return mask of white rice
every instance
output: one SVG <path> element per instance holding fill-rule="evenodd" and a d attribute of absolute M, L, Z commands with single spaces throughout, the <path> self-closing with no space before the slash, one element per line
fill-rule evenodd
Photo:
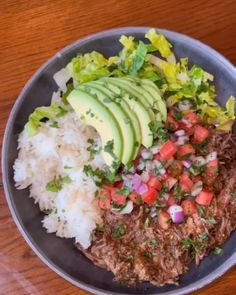
<path fill-rule="evenodd" d="M 101 224 L 101 212 L 96 203 L 95 198 L 95 193 L 97 188 L 93 179 L 85 175 L 83 171 L 84 165 L 90 165 L 94 168 L 105 169 L 105 162 L 100 154 L 95 155 L 93 160 L 90 159 L 90 153 L 86 150 L 90 145 L 87 141 L 92 138 L 100 148 L 101 144 L 100 139 L 93 128 L 82 124 L 74 112 L 70 112 L 65 116 L 57 119 L 59 129 L 50 127 L 51 121 L 42 124 L 37 134 L 31 137 L 27 134 L 26 127 L 19 136 L 18 143 L 19 153 L 14 165 L 14 179 L 18 190 L 30 186 L 30 197 L 34 198 L 36 203 L 38 203 L 40 210 L 50 210 L 52 212 L 44 217 L 42 222 L 48 233 L 56 233 L 57 236 L 67 238 L 73 238 L 85 248 L 89 247 L 91 243 L 91 233 L 96 227 L 96 223 Z M 46 190 L 47 183 L 53 179 L 60 176 L 69 176 L 72 182 L 64 185 L 59 192 L 53 192 Z M 65 170 L 65 166 L 73 167 Z"/>

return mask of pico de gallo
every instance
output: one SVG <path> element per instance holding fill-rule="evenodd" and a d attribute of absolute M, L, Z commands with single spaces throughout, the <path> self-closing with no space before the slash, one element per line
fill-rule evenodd
<path fill-rule="evenodd" d="M 171 108 L 168 113 L 168 118 L 164 127 L 159 121 L 156 127 L 156 137 L 155 144 L 149 149 L 142 147 L 140 154 L 131 166 L 121 172 L 121 179 L 113 183 L 104 185 L 99 191 L 97 195 L 98 204 L 101 209 L 128 214 L 132 212 L 134 206 L 146 206 L 150 207 L 151 217 L 158 217 L 158 222 L 163 229 L 167 229 L 171 223 L 183 223 L 187 217 L 198 213 L 197 206 L 209 206 L 214 198 L 214 193 L 211 189 L 211 185 L 217 177 L 218 169 L 217 151 L 208 152 L 208 142 L 215 130 L 209 126 L 205 126 L 196 112 L 181 112 Z"/>

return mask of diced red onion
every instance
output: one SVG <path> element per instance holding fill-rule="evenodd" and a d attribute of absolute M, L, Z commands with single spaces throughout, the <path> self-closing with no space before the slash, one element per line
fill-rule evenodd
<path fill-rule="evenodd" d="M 176 134 L 171 134 L 170 139 L 172 142 L 176 142 L 178 140 L 178 136 L 174 135 Z"/>
<path fill-rule="evenodd" d="M 178 205 L 174 205 L 170 206 L 168 210 L 167 210 L 170 215 L 173 222 L 176 223 L 182 223 L 184 220 L 184 212 L 182 207 Z"/>
<path fill-rule="evenodd" d="M 197 156 L 199 157 L 195 157 L 193 161 L 194 165 L 198 167 L 204 166 L 206 164 L 206 160 L 201 156 Z"/>
<path fill-rule="evenodd" d="M 153 153 L 151 151 L 147 150 L 146 151 L 142 151 L 141 153 L 141 157 L 146 160 L 154 158 L 153 157 Z"/>
<path fill-rule="evenodd" d="M 189 121 L 184 118 L 182 118 L 181 121 L 183 123 L 188 127 L 192 127 L 192 125 Z"/>
<path fill-rule="evenodd" d="M 149 173 L 147 171 L 143 171 L 141 175 L 141 178 L 142 182 L 147 183 L 150 178 Z"/>
<path fill-rule="evenodd" d="M 139 187 L 137 191 L 138 194 L 142 195 L 148 191 L 148 186 L 144 183 L 142 183 Z"/>
<path fill-rule="evenodd" d="M 167 168 L 174 162 L 174 157 L 172 157 L 165 163 L 164 167 Z"/>
<path fill-rule="evenodd" d="M 189 137 L 187 136 L 180 136 L 179 138 L 178 136 L 178 140 L 174 143 L 178 146 L 184 145 L 188 140 L 189 142 Z"/>
<path fill-rule="evenodd" d="M 160 150 L 160 146 L 156 146 L 158 145 L 151 147 L 150 150 L 153 154 L 157 154 Z"/>
<path fill-rule="evenodd" d="M 192 196 L 196 196 L 201 192 L 203 187 L 203 182 L 201 181 L 199 181 L 195 183 L 192 188 L 191 193 Z"/>
<path fill-rule="evenodd" d="M 192 106 L 192 104 L 190 100 L 186 99 L 184 100 L 179 102 L 178 107 L 180 111 L 185 111 L 189 110 Z"/>
<path fill-rule="evenodd" d="M 165 193 L 161 195 L 163 196 L 162 197 L 167 201 L 169 199 L 170 195 L 171 194 Z"/>
<path fill-rule="evenodd" d="M 167 174 L 166 170 L 167 169 L 163 168 L 159 170 L 160 174 L 163 176 Z"/>
<path fill-rule="evenodd" d="M 158 160 L 154 160 L 153 162 L 156 167 L 158 167 L 162 166 L 161 162 Z"/>
<path fill-rule="evenodd" d="M 177 136 L 184 136 L 185 134 L 185 132 L 182 128 L 181 130 L 177 130 L 174 134 Z"/>
<path fill-rule="evenodd" d="M 146 171 L 148 172 L 152 172 L 152 171 L 155 167 L 155 163 L 152 161 L 147 161 L 145 165 L 146 167 Z"/>
<path fill-rule="evenodd" d="M 192 161 L 190 160 L 186 160 L 182 161 L 182 162 L 185 168 L 189 169 L 192 165 Z"/>
<path fill-rule="evenodd" d="M 137 169 L 141 171 L 144 170 L 145 166 L 145 162 L 144 161 L 140 161 L 140 162 L 137 167 Z"/>
<path fill-rule="evenodd" d="M 140 175 L 136 174 L 134 174 L 132 179 L 131 181 L 132 187 L 135 191 L 139 191 L 138 190 L 142 183 L 142 179 Z"/>
<path fill-rule="evenodd" d="M 207 155 L 206 159 L 207 163 L 209 162 L 217 159 L 217 153 L 218 152 L 215 151 L 211 152 L 211 153 Z"/>
<path fill-rule="evenodd" d="M 130 200 L 129 200 L 126 205 L 119 213 L 122 214 L 128 214 L 132 212 L 134 205 L 133 207 L 133 202 Z"/>

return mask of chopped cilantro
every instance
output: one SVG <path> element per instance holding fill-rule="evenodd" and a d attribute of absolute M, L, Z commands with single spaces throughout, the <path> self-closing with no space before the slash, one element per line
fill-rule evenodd
<path fill-rule="evenodd" d="M 71 178 L 68 176 L 60 176 L 57 178 L 55 178 L 46 184 L 46 190 L 48 191 L 55 192 L 59 192 L 61 190 L 64 183 L 69 184 L 72 182 Z"/>
<path fill-rule="evenodd" d="M 58 128 L 58 122 L 55 121 L 51 123 L 50 126 L 50 127 L 54 128 Z"/>
<path fill-rule="evenodd" d="M 105 228 L 101 225 L 100 224 L 96 224 L 96 231 L 104 233 L 105 232 Z"/>
<path fill-rule="evenodd" d="M 48 191 L 55 192 L 59 192 L 62 188 L 62 184 L 59 178 L 54 178 L 54 179 L 47 183 L 46 186 L 46 190 Z"/>
<path fill-rule="evenodd" d="M 119 238 L 123 236 L 125 233 L 125 225 L 124 224 L 120 224 L 115 230 L 113 235 L 114 235 L 115 238 Z"/>
<path fill-rule="evenodd" d="M 145 251 L 144 254 L 145 257 L 149 259 L 152 259 L 153 258 L 153 254 L 149 251 Z"/>
<path fill-rule="evenodd" d="M 87 148 L 87 152 L 88 150 L 90 154 L 90 159 L 93 159 L 94 155 L 99 153 L 101 150 L 101 148 L 98 148 L 94 140 L 92 139 L 88 139 L 88 141 L 87 142 L 91 145 Z"/>
<path fill-rule="evenodd" d="M 205 212 L 202 206 L 201 206 L 197 204 L 196 203 L 196 207 L 199 214 L 201 218 L 205 218 Z"/>
<path fill-rule="evenodd" d="M 208 234 L 205 232 L 203 232 L 199 234 L 199 240 L 202 242 L 208 239 Z"/>
<path fill-rule="evenodd" d="M 143 200 L 141 196 L 137 196 L 136 198 L 136 202 L 140 205 L 143 204 Z"/>
<path fill-rule="evenodd" d="M 144 225 L 145 229 L 146 228 L 150 226 L 150 219 L 148 216 L 145 220 Z"/>
<path fill-rule="evenodd" d="M 173 113 L 174 120 L 175 118 L 177 121 L 181 120 L 183 116 L 182 113 L 176 110 L 174 110 Z"/>
<path fill-rule="evenodd" d="M 64 168 L 65 169 L 72 169 L 72 167 L 70 166 L 65 165 Z"/>
<path fill-rule="evenodd" d="M 236 198 L 236 191 L 233 191 L 231 194 L 232 197 Z"/>
<path fill-rule="evenodd" d="M 48 215 L 48 214 L 52 213 L 53 210 L 51 209 L 45 209 L 44 208 L 43 213 Z"/>
<path fill-rule="evenodd" d="M 119 194 L 121 194 L 127 196 L 131 193 L 130 189 L 128 187 L 124 185 L 121 189 L 116 189 L 116 193 Z"/>
<path fill-rule="evenodd" d="M 133 255 L 128 255 L 126 258 L 126 260 L 133 260 L 134 259 Z"/>
<path fill-rule="evenodd" d="M 222 253 L 223 251 L 223 249 L 219 247 L 215 247 L 214 250 L 214 254 L 218 255 Z"/>
<path fill-rule="evenodd" d="M 163 124 L 161 123 L 163 122 L 158 121 L 154 120 L 156 121 L 152 121 L 149 123 L 149 127 L 154 137 L 154 139 L 158 139 L 160 142 L 164 142 L 169 139 L 169 135 L 167 130 L 165 129 Z"/>
<path fill-rule="evenodd" d="M 203 246 L 203 244 L 198 241 L 194 240 L 190 238 L 185 238 L 187 239 L 183 239 L 181 242 L 182 249 L 188 249 L 190 251 L 190 255 L 194 257 L 195 257 L 196 254 L 202 250 Z"/>
<path fill-rule="evenodd" d="M 116 159 L 116 156 L 113 151 L 114 145 L 114 140 L 109 140 L 111 141 L 108 141 L 104 147 L 104 151 L 108 153 L 115 159 Z"/>
<path fill-rule="evenodd" d="M 217 220 L 212 216 L 208 216 L 207 221 L 208 221 L 212 224 L 217 224 Z"/>
<path fill-rule="evenodd" d="M 157 241 L 155 239 L 151 239 L 150 242 L 151 245 L 156 246 L 157 245 Z"/>

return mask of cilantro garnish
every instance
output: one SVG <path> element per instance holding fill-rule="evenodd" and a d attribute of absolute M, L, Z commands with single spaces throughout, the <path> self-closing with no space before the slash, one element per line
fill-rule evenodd
<path fill-rule="evenodd" d="M 119 238 L 123 236 L 125 233 L 125 225 L 124 224 L 120 224 L 115 230 L 113 234 L 115 238 Z"/>
<path fill-rule="evenodd" d="M 59 192 L 61 190 L 64 183 L 69 184 L 72 182 L 71 178 L 68 176 L 60 176 L 57 178 L 55 178 L 46 184 L 46 190 L 48 191 L 55 192 Z"/>
<path fill-rule="evenodd" d="M 160 142 L 164 142 L 169 139 L 169 135 L 168 132 L 162 123 L 162 122 L 154 120 L 149 123 L 149 127 L 154 137 L 154 139 L 159 139 Z"/>
<path fill-rule="evenodd" d="M 214 250 L 214 254 L 218 255 L 222 253 L 223 251 L 223 249 L 219 247 L 215 247 Z"/>

